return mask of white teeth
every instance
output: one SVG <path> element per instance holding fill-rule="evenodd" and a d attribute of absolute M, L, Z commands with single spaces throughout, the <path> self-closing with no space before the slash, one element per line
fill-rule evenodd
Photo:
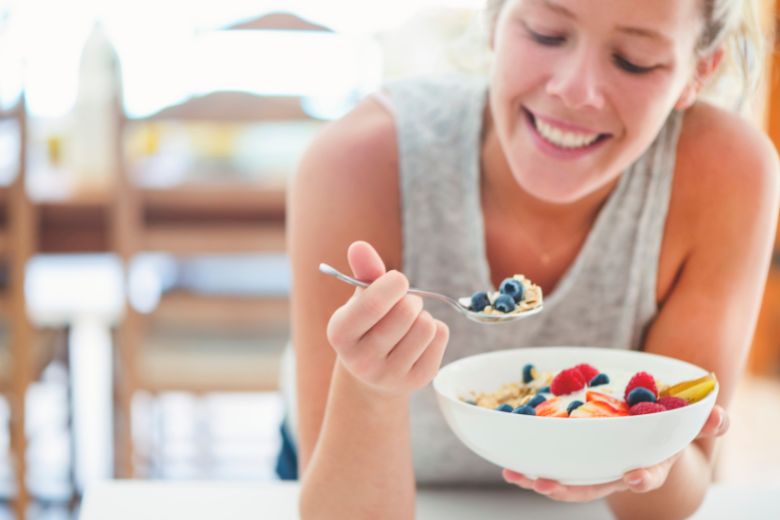
<path fill-rule="evenodd" d="M 560 147 L 572 149 L 584 147 L 590 145 L 598 139 L 599 134 L 587 134 L 564 131 L 545 123 L 538 118 L 534 118 L 535 126 L 541 135 L 548 141 L 555 145 Z"/>

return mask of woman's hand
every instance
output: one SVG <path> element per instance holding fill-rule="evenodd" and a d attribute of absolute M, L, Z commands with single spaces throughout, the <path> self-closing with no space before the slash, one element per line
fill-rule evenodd
<path fill-rule="evenodd" d="M 568 502 L 586 502 L 602 498 L 616 492 L 627 491 L 638 493 L 644 493 L 658 489 L 664 484 L 670 471 L 682 452 L 681 452 L 652 467 L 632 470 L 624 474 L 623 479 L 603 484 L 588 486 L 566 486 L 554 480 L 544 479 L 531 479 L 521 474 L 507 469 L 503 469 L 503 476 L 506 481 L 547 496 L 554 500 Z M 697 438 L 717 437 L 723 435 L 728 429 L 728 417 L 724 409 L 720 405 L 715 405 Z"/>
<path fill-rule="evenodd" d="M 396 271 L 386 272 L 384 264 L 378 253 L 367 242 L 354 242 L 348 250 L 348 259 L 355 278 L 373 282 L 365 289 L 357 288 L 351 299 L 334 312 L 328 324 L 327 337 L 337 354 L 339 362 L 356 378 L 381 393 L 398 395 L 407 394 L 428 384 L 437 373 L 449 336 L 448 328 L 443 322 L 436 320 L 424 309 L 421 297 L 406 294 L 410 284 L 404 275 Z"/>

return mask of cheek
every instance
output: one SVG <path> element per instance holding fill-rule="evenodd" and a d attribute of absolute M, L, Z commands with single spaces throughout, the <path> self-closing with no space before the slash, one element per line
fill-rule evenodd
<path fill-rule="evenodd" d="M 551 53 L 544 49 L 525 40 L 517 40 L 502 45 L 496 54 L 493 73 L 493 90 L 500 94 L 515 95 L 543 83 L 552 67 Z"/>
<path fill-rule="evenodd" d="M 676 91 L 667 79 L 640 78 L 638 79 L 628 78 L 624 81 L 615 81 L 610 98 L 629 136 L 642 138 L 647 134 L 652 134 L 655 129 L 660 128 L 667 115 L 674 105 L 677 95 Z"/>

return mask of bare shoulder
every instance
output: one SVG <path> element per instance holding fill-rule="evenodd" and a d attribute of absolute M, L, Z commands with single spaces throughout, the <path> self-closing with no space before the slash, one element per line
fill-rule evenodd
<path fill-rule="evenodd" d="M 290 214 L 293 224 L 313 225 L 319 228 L 318 236 L 327 237 L 329 243 L 345 253 L 346 247 L 352 240 L 359 239 L 371 241 L 381 254 L 393 256 L 394 236 L 400 234 L 400 212 L 399 208 L 397 143 L 395 123 L 391 114 L 375 100 L 367 98 L 341 119 L 327 125 L 313 141 L 302 158 L 290 191 Z M 327 233 L 322 233 L 324 226 L 327 226 Z"/>
<path fill-rule="evenodd" d="M 342 118 L 327 125 L 312 142 L 303 158 L 299 174 L 305 177 L 307 181 L 326 181 L 330 183 L 337 183 L 344 187 L 368 175 L 365 168 L 391 168 L 395 166 L 397 152 L 395 124 L 392 116 L 383 106 L 368 97 Z"/>
<path fill-rule="evenodd" d="M 723 406 L 728 404 L 743 365 L 759 310 L 774 239 L 780 193 L 777 154 L 771 142 L 758 128 L 736 115 L 706 104 L 697 104 L 686 112 L 677 150 L 677 163 L 658 279 L 663 279 L 662 306 L 647 335 L 646 350 L 690 361 L 717 373 L 722 389 L 717 401 Z"/>
<path fill-rule="evenodd" d="M 720 205 L 727 201 L 729 207 L 743 208 L 748 205 L 754 205 L 762 200 L 769 202 L 778 197 L 778 158 L 776 149 L 768 136 L 753 124 L 738 115 L 706 103 L 698 103 L 686 113 L 678 147 L 678 171 L 681 187 L 690 188 L 690 194 L 702 204 L 709 206 Z"/>
<path fill-rule="evenodd" d="M 768 137 L 749 122 L 734 114 L 701 102 L 688 110 L 685 115 L 677 149 L 677 160 L 659 270 L 657 293 L 659 303 L 668 297 L 682 267 L 694 255 L 706 262 L 717 258 L 734 257 L 733 250 L 762 249 L 773 237 L 779 194 L 777 152 Z"/>

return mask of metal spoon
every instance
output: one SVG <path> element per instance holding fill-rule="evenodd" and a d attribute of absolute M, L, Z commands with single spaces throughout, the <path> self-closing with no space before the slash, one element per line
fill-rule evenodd
<path fill-rule="evenodd" d="M 542 305 L 522 312 L 503 313 L 499 312 L 488 313 L 473 311 L 469 309 L 471 299 L 467 297 L 455 299 L 442 294 L 413 288 L 410 288 L 407 293 L 437 300 L 448 304 L 462 314 L 473 321 L 485 324 L 491 324 L 502 323 L 524 318 L 537 314 L 542 311 Z M 326 263 L 320 263 L 319 270 L 323 273 L 332 276 L 342 281 L 352 285 L 365 288 L 371 285 L 367 282 L 359 280 L 344 274 Z"/>

